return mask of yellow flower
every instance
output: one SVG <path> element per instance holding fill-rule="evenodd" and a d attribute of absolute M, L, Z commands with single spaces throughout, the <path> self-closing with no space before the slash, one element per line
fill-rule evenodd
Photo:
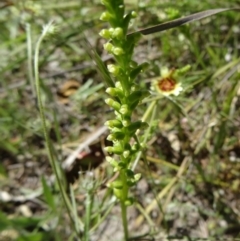
<path fill-rule="evenodd" d="M 170 70 L 170 72 L 167 68 L 163 68 L 161 71 L 161 77 L 155 79 L 153 85 L 157 92 L 158 92 L 161 94 L 166 96 L 173 95 L 177 96 L 183 90 L 181 82 L 178 82 L 174 76 L 175 69 Z"/>

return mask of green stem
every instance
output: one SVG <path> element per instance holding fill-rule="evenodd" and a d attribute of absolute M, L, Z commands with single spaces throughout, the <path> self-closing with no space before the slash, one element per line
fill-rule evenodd
<path fill-rule="evenodd" d="M 142 116 L 142 121 L 145 122 L 148 118 L 151 113 L 152 113 L 152 114 L 151 118 L 150 123 L 152 122 L 155 116 L 155 109 L 157 102 L 158 101 L 152 101 L 145 113 L 143 117 Z M 140 151 L 137 156 L 137 157 L 134 162 L 131 169 L 134 170 L 135 170 L 135 169 L 142 154 L 142 151 Z M 144 141 L 143 139 L 143 144 L 145 145 L 147 141 L 148 133 L 150 129 L 149 128 L 147 132 L 146 130 Z"/>
<path fill-rule="evenodd" d="M 121 207 L 122 221 L 124 232 L 125 241 L 129 240 L 128 239 L 128 228 L 127 211 L 127 207 L 125 202 L 128 196 L 128 186 L 126 182 L 126 177 L 124 171 L 126 170 L 122 170 L 121 172 L 120 170 L 120 179 L 121 177 L 123 187 L 122 192 L 122 198 L 120 199 Z"/>
<path fill-rule="evenodd" d="M 36 94 L 34 82 L 33 69 L 32 53 L 32 49 L 31 32 L 31 26 L 28 22 L 26 25 L 27 41 L 27 48 L 28 64 L 28 80 L 30 83 L 31 88 L 32 92 L 34 98 L 36 98 Z"/>
<path fill-rule="evenodd" d="M 89 235 L 89 231 L 91 215 L 93 200 L 93 196 L 91 191 L 87 193 L 86 202 L 86 216 L 85 220 L 84 235 L 84 241 L 89 241 L 90 239 Z"/>
<path fill-rule="evenodd" d="M 41 91 L 38 66 L 39 60 L 39 54 L 41 42 L 42 42 L 47 33 L 48 29 L 46 28 L 41 35 L 37 42 L 35 50 L 34 61 L 34 69 L 36 93 L 37 97 L 40 116 L 41 119 L 44 136 L 48 153 L 49 160 L 56 178 L 58 186 L 68 213 L 70 219 L 75 229 L 74 221 L 73 218 L 71 214 L 71 205 L 68 198 L 63 186 L 60 175 L 59 174 L 58 167 L 54 159 L 54 156 L 51 141 L 49 136 L 48 133 L 45 116 L 43 102 L 42 104 Z M 75 230 L 77 235 L 79 235 L 79 230 Z M 48 25 L 51 26 L 51 24 Z M 83 226 L 82 223 L 81 226 Z"/>
<path fill-rule="evenodd" d="M 124 235 L 125 241 L 129 240 L 128 239 L 128 229 L 127 214 L 127 208 L 124 201 L 121 201 L 121 206 L 122 222 L 124 230 Z"/>
<path fill-rule="evenodd" d="M 143 117 L 142 116 L 142 120 L 144 123 L 152 111 L 155 106 L 157 102 L 158 101 L 152 101 L 145 113 Z"/>

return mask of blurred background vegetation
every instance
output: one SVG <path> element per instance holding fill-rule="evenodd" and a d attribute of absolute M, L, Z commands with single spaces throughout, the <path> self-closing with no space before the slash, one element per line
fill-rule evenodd
<path fill-rule="evenodd" d="M 88 222 L 90 240 L 121 240 L 122 233 L 119 208 L 105 184 L 112 179 L 111 169 L 105 161 L 103 148 L 106 143 L 107 130 L 102 125 L 114 115 L 104 103 L 106 96 L 102 79 L 82 42 L 86 38 L 101 57 L 105 64 L 111 63 L 113 58 L 103 51 L 103 41 L 97 33 L 105 26 L 98 18 L 104 9 L 98 0 L 53 0 L 49 1 L 1 0 L 0 5 L 0 187 L 0 240 L 36 241 L 41 240 L 81 240 L 81 235 L 76 237 L 70 222 L 49 162 L 38 111 L 34 81 L 32 64 L 36 43 L 44 25 L 53 20 L 57 30 L 54 36 L 45 39 L 41 46 L 39 63 L 41 86 L 49 133 L 58 163 L 63 166 L 61 175 L 70 198 L 75 218 L 76 229 L 81 229 L 81 224 Z M 148 70 L 139 77 L 139 84 L 148 89 L 152 78 L 159 76 L 161 67 L 180 68 L 188 64 L 193 66 L 183 81 L 193 86 L 177 98 L 178 106 L 167 99 L 161 99 L 158 104 L 158 117 L 145 153 L 147 162 L 140 162 L 136 170 L 144 176 L 132 192 L 136 199 L 136 204 L 129 209 L 129 230 L 134 235 L 147 234 L 146 238 L 137 240 L 240 240 L 240 72 L 240 29 L 239 24 L 240 16 L 239 12 L 225 12 L 203 20 L 160 33 L 153 34 L 142 38 L 135 51 L 135 61 L 151 63 Z M 135 10 L 139 15 L 132 25 L 132 30 L 153 25 L 193 13 L 209 9 L 239 6 L 240 1 L 188 0 L 175 1 L 165 0 L 125 0 L 127 10 Z M 140 119 L 150 102 L 141 105 L 135 117 Z M 91 208 L 89 214 L 89 201 Z"/>

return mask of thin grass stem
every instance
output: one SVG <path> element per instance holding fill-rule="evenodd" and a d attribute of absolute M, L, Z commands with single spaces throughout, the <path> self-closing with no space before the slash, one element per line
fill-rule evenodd
<path fill-rule="evenodd" d="M 75 230 L 77 236 L 79 236 L 79 234 L 74 224 L 74 220 L 71 214 L 71 205 L 66 193 L 63 187 L 62 183 L 61 178 L 58 171 L 58 167 L 54 157 L 54 152 L 51 143 L 50 136 L 49 138 L 47 127 L 45 115 L 44 108 L 41 96 L 41 91 L 38 65 L 39 63 L 39 53 L 41 44 L 44 38 L 47 34 L 50 27 L 51 27 L 51 23 L 49 23 L 44 29 L 36 44 L 35 50 L 34 61 L 34 69 L 35 85 L 37 98 L 38 102 L 39 112 L 42 124 L 43 132 L 46 143 L 47 150 L 50 164 L 51 164 L 54 173 L 56 177 L 57 183 L 59 187 L 60 192 L 67 210 L 68 215 Z"/>

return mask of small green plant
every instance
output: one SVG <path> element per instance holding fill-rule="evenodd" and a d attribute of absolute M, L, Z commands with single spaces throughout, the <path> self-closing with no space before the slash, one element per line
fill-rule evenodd
<path fill-rule="evenodd" d="M 135 81 L 138 75 L 148 67 L 147 63 L 138 64 L 132 59 L 134 48 L 140 37 L 139 33 L 128 35 L 128 27 L 130 20 L 136 17 L 136 12 L 133 11 L 125 15 L 124 4 L 122 0 L 115 1 L 111 0 L 101 1 L 106 6 L 107 11 L 102 14 L 100 18 L 103 21 L 108 21 L 111 26 L 109 29 L 103 29 L 100 33 L 101 36 L 109 41 L 104 45 L 105 50 L 114 56 L 116 63 L 108 65 L 108 70 L 115 80 L 115 86 L 107 88 L 106 92 L 112 97 L 105 100 L 108 105 L 115 110 L 115 119 L 107 121 L 106 124 L 110 131 L 110 135 L 106 138 L 114 144 L 104 149 L 115 156 L 107 156 L 106 159 L 113 167 L 115 172 L 119 173 L 118 178 L 109 185 L 120 202 L 122 213 L 122 218 L 125 240 L 129 238 L 127 219 L 127 206 L 132 205 L 135 200 L 129 194 L 129 189 L 137 183 L 141 176 L 139 173 L 134 173 L 132 166 L 136 156 L 143 150 L 146 139 L 139 137 L 136 133 L 140 130 L 144 130 L 148 127 L 147 123 L 141 120 L 134 121 L 132 117 L 135 110 L 140 102 L 149 95 L 149 91 L 139 87 Z M 189 66 L 182 71 L 169 70 L 163 67 L 161 78 L 153 82 L 152 89 L 164 95 L 178 95 L 182 90 L 182 86 L 177 80 L 178 74 L 184 72 Z M 151 110 L 153 105 L 149 105 Z"/>
<path fill-rule="evenodd" d="M 100 35 L 109 41 L 104 46 L 105 49 L 115 57 L 116 64 L 108 65 L 108 70 L 112 75 L 116 81 L 114 87 L 110 87 L 105 91 L 112 97 L 105 100 L 108 105 L 115 110 L 115 119 L 107 121 L 106 124 L 110 130 L 110 135 L 106 138 L 113 142 L 113 146 L 109 146 L 104 149 L 108 152 L 116 155 L 114 157 L 108 156 L 106 159 L 113 167 L 115 171 L 119 173 L 117 180 L 116 180 L 109 185 L 112 188 L 115 195 L 120 201 L 122 212 L 122 219 L 124 230 L 125 240 L 128 240 L 127 206 L 132 204 L 133 200 L 129 195 L 129 188 L 134 185 L 140 178 L 140 174 L 135 174 L 131 169 L 131 165 L 135 158 L 137 153 L 143 148 L 140 141 L 136 134 L 137 129 L 144 129 L 148 126 L 147 123 L 140 121 L 133 121 L 132 115 L 139 103 L 149 94 L 147 90 L 139 88 L 135 81 L 137 76 L 147 65 L 146 63 L 139 65 L 134 61 L 132 59 L 134 47 L 139 39 L 139 34 L 134 35 L 127 37 L 128 26 L 131 19 L 136 17 L 136 12 L 131 12 L 125 15 L 123 0 L 118 0 L 116 1 L 101 1 L 106 6 L 107 11 L 102 14 L 100 19 L 109 22 L 112 28 L 104 29 L 100 32 Z"/>

